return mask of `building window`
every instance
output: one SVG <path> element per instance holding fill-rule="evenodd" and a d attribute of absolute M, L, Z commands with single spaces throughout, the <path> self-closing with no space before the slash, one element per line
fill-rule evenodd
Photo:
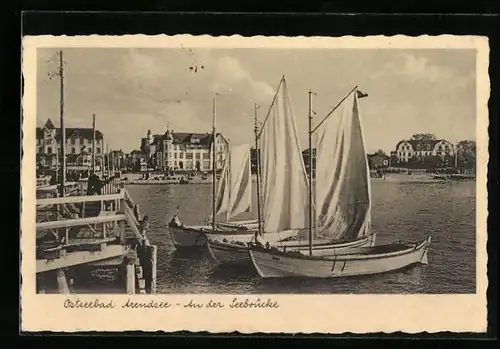
<path fill-rule="evenodd" d="M 189 152 L 190 153 L 186 153 L 186 159 L 193 159 L 193 153 Z"/>
<path fill-rule="evenodd" d="M 200 159 L 200 153 L 196 153 L 195 155 L 195 159 Z"/>
<path fill-rule="evenodd" d="M 177 159 L 177 153 L 174 153 L 174 159 Z M 176 163 L 176 162 L 175 161 L 175 163 Z"/>
<path fill-rule="evenodd" d="M 48 147 L 47 149 L 47 153 L 50 154 L 52 154 L 52 147 Z"/>
<path fill-rule="evenodd" d="M 203 159 L 210 159 L 210 154 L 208 153 L 203 153 Z"/>
<path fill-rule="evenodd" d="M 76 153 L 76 151 L 74 147 L 71 148 L 71 153 L 74 154 Z"/>
<path fill-rule="evenodd" d="M 38 153 L 42 153 L 43 152 L 43 148 L 41 147 L 38 148 Z"/>
<path fill-rule="evenodd" d="M 184 158 L 184 153 L 182 152 L 179 153 L 179 158 L 182 159 Z"/>
<path fill-rule="evenodd" d="M 101 151 L 101 149 L 100 148 L 96 148 L 96 151 L 99 155 Z"/>
<path fill-rule="evenodd" d="M 71 144 L 74 145 L 75 145 L 75 138 L 72 137 L 71 140 Z"/>
<path fill-rule="evenodd" d="M 52 139 L 50 138 L 48 138 L 46 142 L 48 144 L 52 144 Z"/>

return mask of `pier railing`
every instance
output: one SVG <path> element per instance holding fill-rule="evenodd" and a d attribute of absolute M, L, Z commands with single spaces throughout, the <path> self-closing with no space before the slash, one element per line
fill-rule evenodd
<path fill-rule="evenodd" d="M 63 286 L 59 287 L 61 292 L 66 293 L 67 289 L 64 270 L 76 266 L 91 266 L 102 265 L 119 267 L 123 264 L 131 263 L 136 266 L 131 269 L 127 265 L 127 293 L 135 293 L 135 289 L 131 287 L 131 277 L 141 290 L 154 293 L 156 276 L 156 246 L 150 246 L 144 243 L 140 223 L 135 216 L 133 208 L 134 204 L 126 189 L 120 188 L 118 193 L 95 195 L 42 198 L 37 200 L 37 213 L 40 213 L 36 224 L 37 242 L 36 246 L 37 254 L 36 260 L 37 268 L 36 273 L 44 277 L 52 272 L 56 273 Z M 138 262 L 138 253 L 133 246 L 143 246 L 142 251 L 147 255 L 146 262 Z M 152 275 L 149 279 L 143 278 L 142 270 L 151 270 L 148 275 Z M 129 269 L 138 270 L 137 274 L 130 275 Z M 113 190 L 113 183 L 109 183 L 109 190 Z"/>
<path fill-rule="evenodd" d="M 65 237 L 63 245 L 70 242 L 70 232 L 69 228 L 76 227 L 87 226 L 92 232 L 96 233 L 96 226 L 101 225 L 101 237 L 105 239 L 108 238 L 107 229 L 115 229 L 122 221 L 128 224 L 135 238 L 140 239 L 139 223 L 133 214 L 133 211 L 131 207 L 132 201 L 124 188 L 119 193 L 115 194 L 92 195 L 88 196 L 74 196 L 38 199 L 37 206 L 56 214 L 51 215 L 39 220 L 36 225 L 37 232 L 46 230 L 65 229 Z M 122 226 L 119 236 L 123 242 L 126 238 Z M 86 213 L 90 213 L 91 217 L 86 217 Z M 114 223 L 111 226 L 104 223 Z M 94 204 L 93 207 L 88 204 Z"/>

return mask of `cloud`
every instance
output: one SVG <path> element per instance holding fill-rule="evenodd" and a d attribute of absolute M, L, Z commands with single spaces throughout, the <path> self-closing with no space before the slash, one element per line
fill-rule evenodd
<path fill-rule="evenodd" d="M 460 87 L 464 87 L 473 82 L 475 78 L 475 74 L 471 74 L 463 75 L 448 66 L 431 62 L 429 58 L 424 56 L 420 56 L 415 54 L 404 53 L 400 53 L 387 63 L 383 67 L 380 71 L 375 73 L 370 76 L 371 79 L 381 79 L 389 77 L 402 77 L 407 78 L 411 82 L 419 81 L 429 83 L 434 83 L 454 81 L 454 83 Z"/>
<path fill-rule="evenodd" d="M 217 131 L 230 138 L 233 144 L 251 141 L 253 137 L 254 102 L 260 105 L 259 116 L 264 117 L 283 73 L 287 78 L 290 96 L 303 146 L 307 144 L 308 89 L 312 89 L 319 94 L 314 99 L 314 109 L 320 119 L 352 86 L 358 85 L 371 96 L 363 101 L 365 132 L 368 147 L 390 149 L 402 138 L 417 132 L 433 131 L 443 138 L 454 136 L 459 131 L 451 133 L 449 125 L 473 135 L 475 121 L 474 102 L 475 56 L 473 52 L 456 53 L 449 50 L 406 51 L 388 50 L 275 50 L 186 48 L 182 49 L 85 49 L 64 49 L 66 64 L 65 114 L 68 127 L 92 127 L 92 114 L 96 112 L 98 129 L 103 132 L 111 149 L 121 148 L 126 151 L 137 148 L 149 128 L 154 133 L 162 133 L 168 123 L 177 132 L 210 132 L 212 127 L 212 98 L 217 91 Z M 38 83 L 37 87 L 38 123 L 43 123 L 49 116 L 57 125 L 59 112 L 59 85 L 57 80 L 48 80 L 47 73 L 55 64 L 46 62 L 56 50 L 39 50 Z M 195 72 L 189 68 L 193 66 L 201 67 Z"/>

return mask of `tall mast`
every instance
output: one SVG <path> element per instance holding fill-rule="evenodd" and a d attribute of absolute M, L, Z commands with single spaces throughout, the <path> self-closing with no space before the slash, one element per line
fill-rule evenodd
<path fill-rule="evenodd" d="M 106 144 L 105 155 L 106 161 L 103 161 L 104 166 L 105 164 L 104 170 L 105 170 L 108 177 L 109 178 L 111 166 L 111 162 L 110 161 L 111 159 L 109 151 L 109 146 L 107 142 Z"/>
<path fill-rule="evenodd" d="M 95 124 L 95 114 L 93 114 L 93 124 L 92 143 L 92 170 L 95 174 L 95 139 L 96 135 Z"/>
<path fill-rule="evenodd" d="M 212 230 L 215 231 L 216 207 L 216 145 L 215 147 L 216 139 L 216 99 L 214 96 L 213 101 L 213 128 L 212 132 L 213 136 L 212 145 Z"/>
<path fill-rule="evenodd" d="M 260 197 L 260 163 L 259 148 L 258 144 L 259 134 L 258 120 L 257 111 L 259 105 L 255 104 L 254 109 L 254 127 L 255 141 L 256 163 L 256 168 L 257 190 L 257 201 L 258 223 L 258 232 L 255 234 L 262 234 L 261 220 Z"/>
<path fill-rule="evenodd" d="M 66 169 L 65 154 L 66 138 L 64 122 L 64 80 L 63 57 L 63 53 L 61 49 L 59 52 L 59 66 L 60 88 L 60 118 L 61 140 L 61 157 L 60 161 L 61 163 L 60 192 L 60 196 L 63 197 L 65 196 Z"/>
<path fill-rule="evenodd" d="M 309 129 L 308 131 L 309 153 L 309 162 L 308 166 L 309 182 L 308 181 L 309 187 L 309 255 L 312 255 L 312 250 L 313 228 L 313 215 L 312 208 L 313 210 L 312 199 L 312 164 L 313 160 L 312 155 L 313 157 L 312 146 L 312 93 L 313 93 L 310 89 L 309 94 L 309 102 L 308 125 Z"/>

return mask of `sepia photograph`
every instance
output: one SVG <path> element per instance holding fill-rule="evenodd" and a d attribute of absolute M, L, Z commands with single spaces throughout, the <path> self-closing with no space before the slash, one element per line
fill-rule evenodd
<path fill-rule="evenodd" d="M 217 45 L 216 39 L 200 46 L 178 39 L 175 45 L 46 45 L 32 49 L 33 129 L 24 135 L 24 147 L 29 142 L 36 168 L 31 177 L 35 218 L 29 244 L 34 252 L 23 251 L 23 260 L 33 253 L 31 281 L 36 296 L 63 295 L 65 308 L 106 308 L 104 297 L 146 295 L 213 295 L 212 305 L 218 295 L 233 295 L 222 306 L 241 308 L 272 308 L 280 295 L 475 295 L 479 289 L 484 293 L 485 273 L 485 255 L 486 217 L 478 215 L 478 190 L 486 191 L 487 115 L 478 115 L 478 49 L 474 47 L 350 46 L 250 45 Z M 197 307 L 196 298 L 172 306 Z M 147 307 L 140 300 L 128 298 L 130 307 Z"/>

